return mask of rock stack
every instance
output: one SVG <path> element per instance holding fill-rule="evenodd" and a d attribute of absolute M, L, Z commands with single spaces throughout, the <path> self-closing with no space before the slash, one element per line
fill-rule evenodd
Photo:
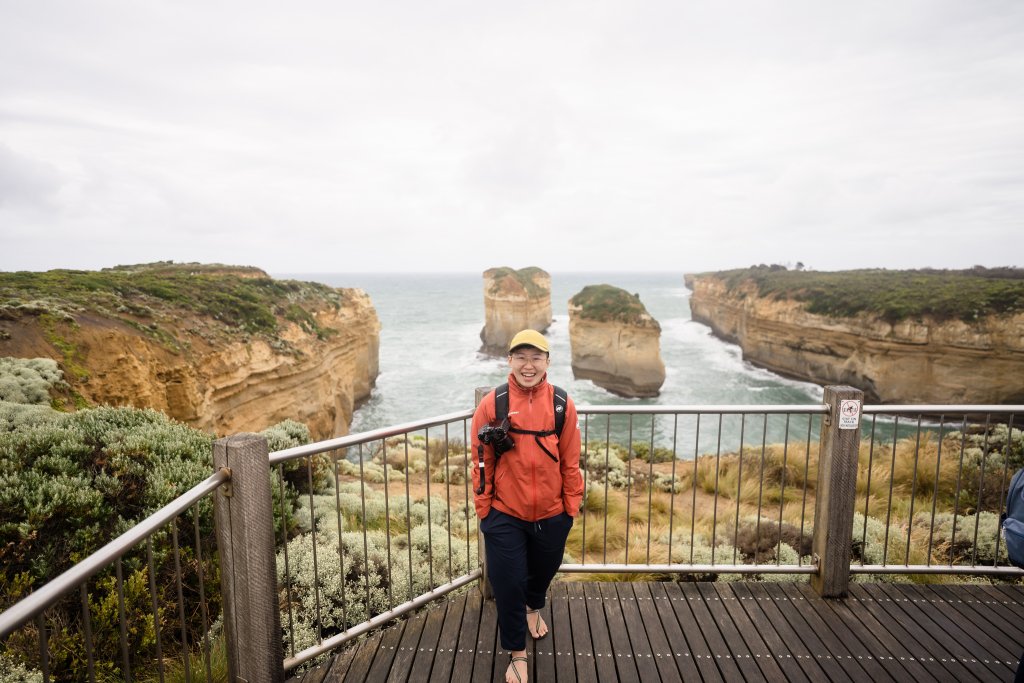
<path fill-rule="evenodd" d="M 544 332 L 552 321 L 551 300 L 551 280 L 549 274 L 540 268 L 530 267 L 518 270 L 505 267 L 488 269 L 483 275 L 484 292 L 485 324 L 480 334 L 482 341 L 481 351 L 491 355 L 506 356 L 509 342 L 516 332 L 528 328 Z"/>
<path fill-rule="evenodd" d="M 595 384 L 617 395 L 628 397 L 656 397 L 665 379 L 665 367 L 660 355 L 660 325 L 647 312 L 638 296 L 609 285 L 592 285 L 585 288 L 569 300 L 570 339 L 572 350 L 572 369 L 576 378 L 592 380 Z"/>

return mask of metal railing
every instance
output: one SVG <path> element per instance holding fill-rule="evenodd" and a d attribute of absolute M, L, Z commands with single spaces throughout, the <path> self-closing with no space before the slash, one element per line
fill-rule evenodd
<path fill-rule="evenodd" d="M 1008 564 L 997 527 L 1011 473 L 1024 457 L 1024 437 L 1013 425 L 1024 406 L 862 406 L 860 392 L 844 387 L 827 387 L 824 404 L 772 406 L 579 406 L 585 499 L 569 539 L 563 573 L 627 577 L 658 573 L 706 580 L 723 574 L 808 576 L 822 595 L 843 595 L 852 574 L 893 573 L 968 574 L 1016 577 L 1024 573 Z M 245 434 L 216 442 L 214 476 L 0 616 L 0 637 L 35 628 L 48 607 L 78 587 L 85 607 L 82 625 L 88 640 L 88 578 L 145 541 L 214 491 L 228 664 L 230 676 L 256 680 L 283 680 L 283 674 L 440 597 L 487 580 L 470 487 L 470 410 L 270 453 L 263 438 Z M 121 665 L 129 681 L 133 655 L 162 659 L 157 633 L 155 652 L 129 653 L 124 597 L 120 597 Z M 47 630 L 37 629 L 45 680 Z M 840 407 L 858 401 L 854 427 Z M 197 637 L 182 626 L 181 642 L 194 644 Z M 178 559 L 176 524 L 171 524 L 174 559 Z M 178 588 L 180 614 L 188 610 Z M 203 638 L 210 625 L 203 611 Z M 158 606 L 150 622 L 160 624 Z"/>
<path fill-rule="evenodd" d="M 211 681 L 211 644 L 208 638 L 211 624 L 207 606 L 207 590 L 202 547 L 208 544 L 201 533 L 200 504 L 220 486 L 229 480 L 228 472 L 218 471 L 123 534 L 0 614 L 0 640 L 11 646 L 10 638 L 36 639 L 39 669 L 45 682 L 51 678 L 50 632 L 75 628 L 81 637 L 61 644 L 65 654 L 78 663 L 77 680 L 95 681 L 99 671 L 110 672 L 97 657 L 98 644 L 93 619 L 93 612 L 104 607 L 102 595 L 95 599 L 90 590 L 90 580 L 114 572 L 114 594 L 117 616 L 118 659 L 112 659 L 125 681 L 131 681 L 133 671 L 140 662 L 155 669 L 162 681 L 167 663 L 179 658 L 188 679 L 192 679 L 190 645 L 199 644 L 202 654 L 204 680 Z M 191 511 L 193 531 L 191 564 L 194 571 L 195 602 L 190 606 L 186 603 L 183 588 L 185 582 L 178 528 L 184 514 Z M 141 569 L 133 577 L 146 576 L 148 595 L 146 610 L 126 596 L 125 558 L 134 560 L 130 568 Z M 165 617 L 166 598 L 157 582 L 157 574 L 173 579 L 174 617 Z M 163 563 L 155 560 L 154 537 L 162 534 L 170 543 L 169 554 L 163 553 Z M 48 610 L 69 602 L 52 620 Z M 145 559 L 128 557 L 145 547 Z M 201 616 L 198 622 L 188 613 L 196 608 Z M 130 616 L 136 617 L 142 624 L 129 622 Z M 175 641 L 173 651 L 169 647 L 171 639 Z"/>

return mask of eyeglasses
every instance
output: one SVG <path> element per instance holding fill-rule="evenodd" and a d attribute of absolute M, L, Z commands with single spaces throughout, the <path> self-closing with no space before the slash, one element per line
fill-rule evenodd
<path fill-rule="evenodd" d="M 512 354 L 511 359 L 518 364 L 523 364 L 530 363 L 536 365 L 544 363 L 548 360 L 548 357 L 540 354 L 527 356 L 522 354 Z"/>

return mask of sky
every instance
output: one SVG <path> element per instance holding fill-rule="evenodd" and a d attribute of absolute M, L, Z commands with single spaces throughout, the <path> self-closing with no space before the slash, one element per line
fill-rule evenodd
<path fill-rule="evenodd" d="M 272 273 L 379 272 L 478 272 L 494 266 L 538 266 L 550 271 L 699 271 L 777 263 L 817 269 L 1024 266 L 1024 3 L 1019 0 L 792 0 L 665 0 L 354 2 L 323 1 L 0 0 L 0 271 L 97 268 L 165 260 L 257 266 Z"/>

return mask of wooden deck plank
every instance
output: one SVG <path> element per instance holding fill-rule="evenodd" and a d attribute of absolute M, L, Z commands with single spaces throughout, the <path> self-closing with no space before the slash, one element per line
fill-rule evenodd
<path fill-rule="evenodd" d="M 943 586 L 917 586 L 908 587 L 916 592 L 922 599 L 929 600 L 944 617 L 958 621 L 963 629 L 970 632 L 972 638 L 987 656 L 997 661 L 1005 667 L 1016 667 L 1018 656 L 1014 651 L 1018 648 L 1014 643 L 1024 642 L 1017 637 L 1008 635 L 1002 626 L 1002 618 L 987 608 L 984 614 L 979 612 L 969 602 L 950 596 Z"/>
<path fill-rule="evenodd" d="M 378 651 L 366 676 L 367 680 L 382 681 L 387 680 L 392 665 L 402 645 L 402 638 L 409 625 L 409 620 L 403 620 L 396 625 L 383 629 L 383 636 L 378 647 Z"/>
<path fill-rule="evenodd" d="M 342 680 L 361 681 L 367 680 L 367 675 L 377 653 L 383 636 L 383 632 L 378 632 L 359 644 L 347 670 Z"/>
<path fill-rule="evenodd" d="M 655 603 L 655 611 L 659 622 L 651 622 L 660 624 L 668 648 L 666 652 L 672 657 L 678 670 L 678 675 L 685 681 L 701 680 L 701 676 L 690 644 L 680 625 L 675 613 L 675 609 L 665 587 L 673 584 L 651 583 L 649 588 Z"/>
<path fill-rule="evenodd" d="M 737 593 L 736 587 L 737 583 L 717 583 L 712 586 L 719 595 L 723 605 L 732 618 L 734 627 L 743 639 L 754 661 L 758 665 L 765 680 L 774 681 L 784 681 L 791 680 L 784 673 L 777 660 L 772 649 L 768 647 L 764 633 L 754 628 L 741 602 L 741 594 Z"/>
<path fill-rule="evenodd" d="M 837 640 L 843 644 L 851 658 L 855 659 L 870 679 L 875 681 L 892 680 L 906 680 L 906 673 L 899 667 L 893 670 L 886 668 L 885 661 L 878 658 L 879 647 L 876 640 L 872 638 L 859 620 L 855 618 L 847 620 L 835 618 L 837 613 L 829 605 L 838 600 L 820 598 L 807 582 L 794 582 L 786 584 L 786 590 L 792 597 L 801 596 L 820 619 L 825 628 L 829 628 Z"/>
<path fill-rule="evenodd" d="M 612 647 L 609 630 L 609 626 L 603 604 L 603 600 L 598 583 L 586 582 L 582 584 L 586 607 L 587 623 L 594 655 L 594 663 L 599 681 L 615 681 L 617 674 L 615 653 Z"/>
<path fill-rule="evenodd" d="M 787 659 L 791 658 L 809 680 L 819 682 L 830 680 L 817 657 L 812 655 L 807 645 L 800 637 L 778 605 L 779 599 L 789 602 L 784 596 L 772 596 L 764 588 L 764 584 L 750 582 L 741 584 L 762 613 L 767 623 L 763 625 L 777 634 L 788 655 Z"/>
<path fill-rule="evenodd" d="M 912 651 L 916 657 L 936 673 L 936 680 L 974 681 L 978 679 L 960 661 L 953 657 L 936 641 L 916 623 L 917 614 L 908 614 L 880 588 L 880 584 L 870 583 L 860 583 L 850 585 L 850 595 L 875 614 L 877 619 L 886 626 L 891 633 L 913 647 Z M 936 671 L 935 663 L 941 666 L 946 672 Z"/>
<path fill-rule="evenodd" d="M 774 624 L 765 615 L 757 599 L 744 584 L 728 584 L 742 612 L 733 615 L 733 621 L 738 626 L 743 623 L 749 624 L 749 628 L 759 635 L 765 647 L 762 655 L 773 658 L 787 681 L 808 681 L 812 680 L 800 666 L 800 664 L 788 647 Z M 824 675 L 818 668 L 816 681 L 827 681 Z M 780 619 L 783 625 L 788 626 L 785 621 Z"/>
<path fill-rule="evenodd" d="M 623 619 L 638 673 L 642 680 L 647 681 L 659 680 L 660 676 L 657 665 L 654 660 L 654 655 L 640 611 L 637 596 L 632 584 L 623 582 L 617 582 L 612 584 L 615 588 L 623 615 Z"/>
<path fill-rule="evenodd" d="M 541 678 L 542 673 L 538 668 L 538 680 L 569 682 L 577 680 L 594 680 L 593 647 L 590 641 L 589 628 L 586 616 L 586 608 L 582 585 L 576 582 L 552 584 L 551 599 L 552 620 L 557 623 L 557 630 L 547 642 L 552 651 L 551 667 L 547 678 Z"/>
<path fill-rule="evenodd" d="M 776 583 L 783 594 L 787 595 L 805 621 L 807 627 L 813 631 L 824 647 L 827 654 L 837 661 L 846 674 L 857 680 L 870 680 L 878 675 L 883 680 L 891 680 L 891 676 L 886 675 L 884 669 L 873 660 L 864 662 L 850 649 L 858 645 L 856 640 L 841 624 L 836 624 L 838 633 L 829 627 L 827 611 L 823 610 L 822 599 L 815 594 L 809 596 L 801 592 L 795 583 L 787 582 Z"/>
<path fill-rule="evenodd" d="M 966 586 L 951 586 L 937 583 L 934 588 L 941 589 L 948 600 L 957 600 L 969 605 L 979 614 L 990 617 L 1006 633 L 1012 636 L 1015 642 L 1024 642 L 1024 616 L 1017 613 L 1010 604 L 1011 602 L 1005 594 L 991 586 L 980 585 Z"/>
<path fill-rule="evenodd" d="M 415 663 L 410 681 L 417 683 L 421 681 L 450 681 L 453 672 L 459 638 L 467 603 L 467 595 L 462 595 L 436 607 L 437 611 L 443 613 L 443 620 L 434 649 L 433 660 L 429 667 L 428 671 L 421 671 L 419 666 Z"/>
<path fill-rule="evenodd" d="M 439 672 L 432 672 L 439 658 L 438 643 L 450 603 L 446 601 L 426 609 L 426 619 L 423 624 L 423 631 L 420 635 L 419 647 L 414 651 L 408 670 L 402 668 L 397 660 L 391 670 L 391 679 L 398 671 L 403 671 L 406 676 L 405 680 L 412 682 L 435 681 L 442 677 Z M 454 617 L 453 622 L 458 621 Z"/>
<path fill-rule="evenodd" d="M 909 652 L 901 641 L 897 639 L 868 611 L 851 609 L 849 600 L 830 600 L 824 601 L 837 618 L 850 625 L 851 629 L 867 649 L 866 657 L 872 657 L 877 660 L 898 680 L 926 680 L 932 677 L 928 669 Z"/>
<path fill-rule="evenodd" d="M 353 647 L 349 647 L 342 650 L 338 655 L 334 657 L 321 682 L 322 683 L 338 683 L 344 680 L 357 648 Z"/>
<path fill-rule="evenodd" d="M 482 604 L 480 621 L 475 648 L 472 681 L 476 683 L 491 683 L 495 674 L 495 654 L 498 647 L 497 622 L 497 614 L 494 600 L 484 600 Z"/>
<path fill-rule="evenodd" d="M 662 586 L 672 607 L 672 613 L 678 626 L 683 634 L 692 656 L 695 665 L 698 669 L 703 680 L 723 680 L 724 675 L 720 670 L 716 662 L 716 658 L 694 615 L 688 599 L 683 592 L 679 583 L 667 583 Z M 739 674 L 736 668 L 732 679 L 724 678 L 724 680 L 738 680 Z"/>
<path fill-rule="evenodd" d="M 612 651 L 616 665 L 618 680 L 639 683 L 640 679 L 629 639 L 624 626 L 624 618 L 622 608 L 614 585 L 602 582 L 597 585 L 600 601 L 607 620 Z"/>
<path fill-rule="evenodd" d="M 1024 586 L 1016 585 L 1009 585 L 1001 584 L 984 585 L 986 591 L 1000 598 L 1004 607 L 1010 610 L 1016 614 L 1018 619 L 1024 620 Z"/>
<path fill-rule="evenodd" d="M 931 601 L 920 597 L 913 585 L 897 586 L 893 584 L 879 584 L 880 589 L 907 611 L 912 607 L 918 627 L 923 629 L 976 676 L 982 680 L 1002 681 L 1006 678 L 1005 667 L 1001 662 L 994 662 L 987 657 L 971 629 L 963 629 L 960 620 L 952 619 L 940 612 Z"/>
<path fill-rule="evenodd" d="M 544 608 L 541 611 L 541 617 L 548 626 L 548 634 L 541 639 L 533 640 L 527 628 L 528 654 L 531 661 L 530 679 L 536 681 L 557 681 L 556 667 L 561 659 L 570 658 L 574 634 L 569 619 L 569 608 L 565 583 L 554 583 L 550 585 Z M 564 653 L 560 658 L 558 653 L 560 651 Z"/>
<path fill-rule="evenodd" d="M 417 613 L 406 622 L 404 637 L 401 644 L 398 648 L 386 680 L 392 682 L 408 680 L 412 670 L 412 666 L 419 653 L 423 631 L 427 622 L 438 610 L 429 608 Z M 432 661 L 433 657 L 431 653 L 430 659 L 427 663 L 428 669 Z"/>
<path fill-rule="evenodd" d="M 687 605 L 692 613 L 693 618 L 705 640 L 709 651 L 708 656 L 715 664 L 718 669 L 721 679 L 728 681 L 739 681 L 744 680 L 744 676 L 736 660 L 733 652 L 720 630 L 713 615 L 695 583 L 683 582 L 677 584 Z"/>
<path fill-rule="evenodd" d="M 749 646 L 748 642 L 738 630 L 726 603 L 736 601 L 735 594 L 729 590 L 722 592 L 716 590 L 716 585 L 711 582 L 699 582 L 695 585 L 713 617 L 741 672 L 746 680 L 758 680 L 765 676 L 758 663 L 755 654 Z M 771 670 L 772 676 L 771 680 L 778 680 L 782 673 L 776 667 Z"/>
<path fill-rule="evenodd" d="M 462 618 L 462 625 L 459 631 L 457 649 L 453 664 L 450 680 L 460 682 L 471 680 L 475 666 L 480 624 L 482 616 L 482 597 L 480 591 L 474 590 L 467 595 Z"/>
<path fill-rule="evenodd" d="M 650 583 L 633 583 L 632 587 L 635 595 L 642 626 L 651 650 L 660 681 L 670 681 L 677 680 L 681 675 L 658 612 L 659 608 L 663 606 L 667 609 L 672 609 L 665 602 L 663 592 L 657 591 L 659 585 Z"/>
<path fill-rule="evenodd" d="M 764 606 L 778 611 L 785 623 L 787 628 L 792 631 L 794 645 L 799 643 L 804 653 L 798 655 L 802 669 L 809 670 L 807 664 L 812 662 L 817 664 L 830 680 L 851 680 L 851 675 L 844 670 L 843 662 L 835 657 L 813 628 L 809 624 L 801 609 L 802 601 L 798 604 L 792 600 L 779 583 L 766 583 L 762 584 L 750 584 L 751 591 L 761 591 L 765 598 Z"/>

